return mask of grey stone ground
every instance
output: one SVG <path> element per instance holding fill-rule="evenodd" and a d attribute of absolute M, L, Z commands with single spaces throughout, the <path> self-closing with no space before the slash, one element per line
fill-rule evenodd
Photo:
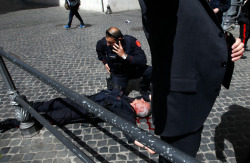
<path fill-rule="evenodd" d="M 82 94 L 92 94 L 106 88 L 105 79 L 107 75 L 102 63 L 97 59 L 95 48 L 96 42 L 103 37 L 106 29 L 111 26 L 116 26 L 122 30 L 124 34 L 132 35 L 140 40 L 148 58 L 148 62 L 150 65 L 151 59 L 148 46 L 142 30 L 140 11 L 130 11 L 106 15 L 102 13 L 84 11 L 80 10 L 80 14 L 88 27 L 84 29 L 79 29 L 75 27 L 79 25 L 78 19 L 74 19 L 71 30 L 66 30 L 62 27 L 67 23 L 68 13 L 63 7 L 56 7 L 40 8 L 34 7 L 38 9 L 30 9 L 11 12 L 6 12 L 0 16 L 0 45 L 6 52 L 10 52 L 15 55 L 28 64 L 75 91 Z M 249 127 L 250 123 L 250 91 L 249 86 L 250 66 L 249 57 L 245 60 L 241 60 L 237 62 L 231 87 L 229 91 L 223 88 L 205 124 L 200 148 L 197 159 L 203 162 L 215 163 L 226 162 L 236 162 L 241 163 L 248 156 L 250 145 L 250 131 Z M 139 148 L 134 145 L 128 144 L 123 134 L 117 129 L 106 123 L 101 123 L 97 126 L 93 126 L 85 123 L 69 124 L 62 128 L 57 128 L 61 131 L 80 148 L 90 156 L 97 162 L 118 162 L 122 163 L 127 162 L 158 162 L 158 155 L 150 155 L 144 150 Z M 80 160 L 73 154 L 46 129 L 44 127 L 39 134 L 31 138 L 23 138 L 20 133 L 19 129 L 14 129 L 0 134 L 0 162 L 23 162 L 27 163 L 31 162 L 38 163 L 80 162 Z M 42 101 L 57 97 L 62 97 L 62 95 L 24 71 L 5 60 L 8 68 L 20 93 L 26 95 L 28 100 L 35 101 Z M 14 117 L 14 109 L 10 106 L 6 88 L 2 80 L 0 80 L 0 121 L 10 117 Z M 148 130 L 148 126 L 145 119 L 142 119 L 139 127 Z M 238 29 L 233 31 L 235 36 L 238 36 Z M 136 96 L 138 92 L 133 92 L 130 96 Z M 131 23 L 124 23 L 127 19 Z M 248 51 L 244 54 L 248 55 Z"/>

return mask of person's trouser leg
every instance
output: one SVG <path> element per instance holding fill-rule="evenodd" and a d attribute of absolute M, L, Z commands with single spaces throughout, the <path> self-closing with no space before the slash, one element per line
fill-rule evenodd
<path fill-rule="evenodd" d="M 240 33 L 239 38 L 241 39 L 242 43 L 244 43 L 245 46 L 247 35 L 247 24 L 246 23 L 242 23 L 241 25 L 240 23 Z"/>
<path fill-rule="evenodd" d="M 127 76 L 117 75 L 113 73 L 111 74 L 112 86 L 112 93 L 119 95 L 117 94 L 123 94 L 123 93 L 125 90 L 127 86 L 128 82 L 128 78 Z"/>
<path fill-rule="evenodd" d="M 71 11 L 73 12 L 73 16 L 74 14 L 79 20 L 81 25 L 84 25 L 84 23 L 79 13 L 78 12 L 79 5 L 75 5 L 77 6 L 72 7 Z"/>
<path fill-rule="evenodd" d="M 45 117 L 51 121 L 58 124 L 63 125 L 69 123 L 70 121 L 79 119 L 84 118 L 87 114 L 88 113 L 87 110 L 70 99 L 68 98 L 58 98 L 45 102 L 36 102 L 31 104 L 32 107 L 39 112 L 45 112 Z"/>
<path fill-rule="evenodd" d="M 81 25 L 84 25 L 84 23 L 80 15 L 76 9 L 75 17 L 76 16 L 79 20 Z"/>
<path fill-rule="evenodd" d="M 174 137 L 161 137 L 162 140 L 176 148 L 193 157 L 196 157 L 196 155 L 199 149 L 201 140 L 201 135 L 203 128 L 202 126 L 199 130 L 193 133 L 186 135 Z M 161 156 L 159 156 L 159 163 L 169 163 L 171 162 Z"/>
<path fill-rule="evenodd" d="M 70 9 L 69 16 L 68 26 L 71 27 L 72 21 L 73 21 L 74 11 L 73 13 L 72 9 Z"/>
<path fill-rule="evenodd" d="M 150 66 L 148 66 L 145 71 L 144 71 L 142 75 L 143 79 L 141 82 L 141 90 L 150 90 L 150 84 L 152 80 L 152 67 Z"/>
<path fill-rule="evenodd" d="M 247 22 L 245 32 L 245 44 L 244 42 L 245 47 L 247 47 L 247 43 L 249 39 L 249 33 L 250 35 L 249 28 L 249 24 Z"/>
<path fill-rule="evenodd" d="M 145 1 L 143 0 L 139 0 L 139 3 L 141 8 L 141 12 L 142 18 L 143 28 L 146 38 L 149 39 L 149 27 L 147 18 L 146 13 L 147 15 L 146 10 L 147 12 Z"/>

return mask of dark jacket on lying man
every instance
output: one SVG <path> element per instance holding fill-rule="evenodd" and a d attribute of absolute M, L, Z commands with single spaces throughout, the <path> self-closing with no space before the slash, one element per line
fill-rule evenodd
<path fill-rule="evenodd" d="M 104 90 L 96 94 L 89 96 L 85 96 L 95 102 L 101 106 L 107 109 L 128 121 L 134 124 L 136 123 L 136 116 L 145 117 L 151 114 L 150 105 L 148 102 L 144 101 L 144 99 L 130 98 L 126 96 L 122 95 L 116 95 L 111 92 L 112 91 Z M 30 104 L 37 112 L 44 113 L 44 116 L 50 121 L 58 125 L 64 125 L 72 122 L 72 121 L 81 119 L 82 120 L 90 118 L 97 118 L 93 114 L 89 113 L 87 109 L 84 108 L 80 105 L 68 98 L 57 98 L 44 102 L 29 102 Z M 133 143 L 135 140 L 125 135 L 129 143 Z M 13 127 L 19 127 L 20 122 L 16 121 Z M 5 125 L 0 123 L 0 128 L 9 127 Z"/>

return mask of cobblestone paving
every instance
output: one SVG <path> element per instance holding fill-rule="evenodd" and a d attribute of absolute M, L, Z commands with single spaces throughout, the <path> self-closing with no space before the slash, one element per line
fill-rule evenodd
<path fill-rule="evenodd" d="M 111 26 L 116 26 L 122 30 L 124 34 L 132 35 L 139 39 L 147 55 L 149 64 L 151 63 L 151 59 L 148 46 L 142 30 L 140 11 L 131 11 L 116 13 L 109 15 L 101 13 L 85 11 L 80 10 L 80 14 L 88 27 L 84 29 L 75 28 L 80 24 L 76 18 L 73 21 L 72 29 L 66 30 L 62 27 L 67 23 L 68 13 L 63 7 L 48 7 L 50 8 L 31 9 L 12 12 L 0 15 L 0 46 L 7 52 L 11 53 L 33 67 L 66 86 L 75 91 L 82 94 L 92 94 L 106 88 L 106 84 L 105 79 L 107 75 L 103 65 L 97 58 L 95 50 L 96 42 L 104 36 L 105 30 Z M 249 153 L 250 145 L 249 139 L 250 137 L 250 91 L 249 86 L 250 66 L 249 57 L 245 60 L 241 60 L 237 62 L 232 83 L 230 90 L 222 90 L 205 124 L 202 136 L 202 141 L 197 159 L 203 162 L 215 163 L 226 162 L 243 162 Z M 72 141 L 96 162 L 114 162 L 118 163 L 149 162 L 158 162 L 158 155 L 152 155 L 132 144 L 128 144 L 122 132 L 107 123 L 100 123 L 96 125 L 85 123 L 68 124 L 61 128 L 55 126 L 59 131 L 63 131 L 64 135 Z M 38 135 L 31 138 L 23 138 L 19 129 L 13 129 L 0 134 L 0 162 L 10 162 L 59 163 L 80 162 L 80 160 L 49 132 L 47 129 L 43 128 Z M 13 78 L 14 82 L 20 93 L 26 95 L 28 100 L 33 101 L 42 101 L 58 97 L 63 97 L 62 95 L 24 71 L 5 60 L 8 68 Z M 6 88 L 2 80 L 0 80 L 0 121 L 10 117 L 14 117 L 14 109 L 10 106 Z M 138 126 L 153 133 L 149 128 L 146 119 L 141 119 Z M 235 36 L 238 36 L 238 29 L 233 31 Z M 132 92 L 131 96 L 136 96 L 139 92 Z M 127 19 L 131 23 L 124 23 Z"/>

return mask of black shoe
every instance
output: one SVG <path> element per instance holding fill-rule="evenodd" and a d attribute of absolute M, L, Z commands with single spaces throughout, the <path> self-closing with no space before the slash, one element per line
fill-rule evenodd
<path fill-rule="evenodd" d="M 243 56 L 242 54 L 241 59 L 246 59 L 247 58 L 244 54 Z"/>
<path fill-rule="evenodd" d="M 0 130 L 6 131 L 13 128 L 18 127 L 19 127 L 20 123 L 20 122 L 15 119 L 7 119 L 1 122 L 0 123 Z"/>

